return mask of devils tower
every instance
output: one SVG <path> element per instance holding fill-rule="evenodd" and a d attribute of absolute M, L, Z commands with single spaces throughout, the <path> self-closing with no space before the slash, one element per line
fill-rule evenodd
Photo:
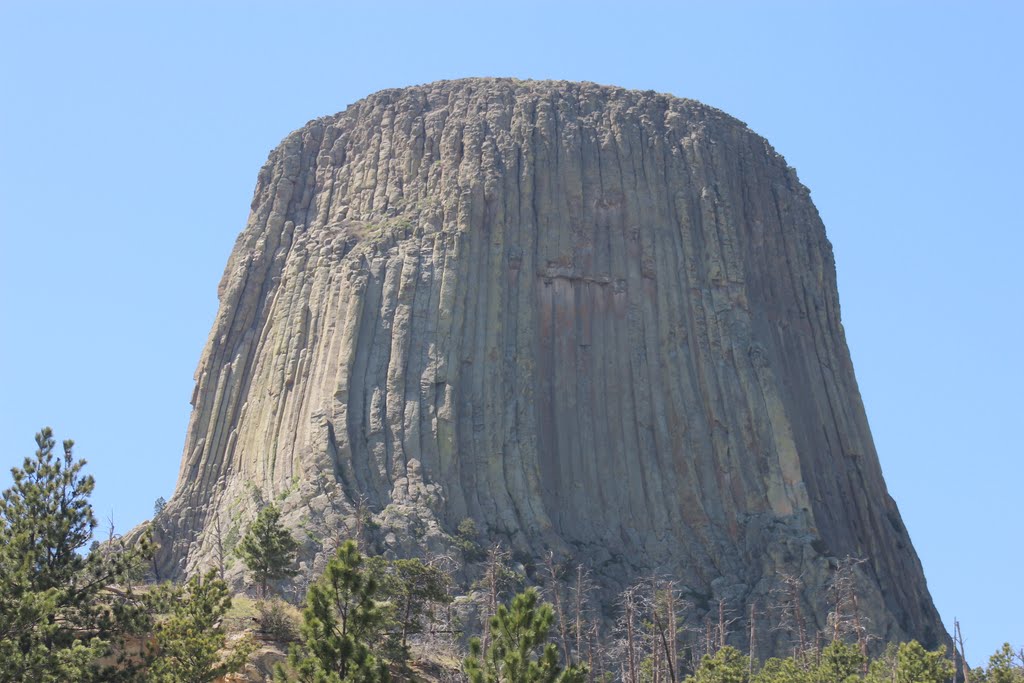
<path fill-rule="evenodd" d="M 721 597 L 739 606 L 769 599 L 783 575 L 800 576 L 807 619 L 825 626 L 829 581 L 841 557 L 865 558 L 855 572 L 861 606 L 874 631 L 886 639 L 916 638 L 931 646 L 945 638 L 910 539 L 883 481 L 842 328 L 832 250 L 808 191 L 779 154 L 743 123 L 697 101 L 585 83 L 468 79 L 380 92 L 288 135 L 259 173 L 249 221 L 236 242 L 219 288 L 220 308 L 199 364 L 177 490 L 158 521 L 163 575 L 180 576 L 209 566 L 219 544 L 232 543 L 260 506 L 274 500 L 303 544 L 302 567 L 314 573 L 339 538 L 350 537 L 365 520 L 374 550 L 401 555 L 450 550 L 460 521 L 472 518 L 486 542 L 500 542 L 525 559 L 550 551 L 588 566 L 608 593 L 653 572 L 674 576 L 705 610 Z"/>

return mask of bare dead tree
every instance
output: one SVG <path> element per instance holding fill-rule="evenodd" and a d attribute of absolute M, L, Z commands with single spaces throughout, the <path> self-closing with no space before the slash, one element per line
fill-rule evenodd
<path fill-rule="evenodd" d="M 654 674 L 657 679 L 661 672 L 659 668 L 663 659 L 671 683 L 678 683 L 677 639 L 678 616 L 677 609 L 677 586 L 673 580 L 652 577 L 651 582 L 649 603 L 650 621 L 654 630 L 652 648 L 654 659 Z"/>
<path fill-rule="evenodd" d="M 600 634 L 598 625 L 595 623 L 588 632 L 588 683 L 593 683 L 596 674 L 597 679 L 602 679 L 604 674 L 603 665 L 603 653 L 600 646 Z"/>
<path fill-rule="evenodd" d="M 588 632 L 587 639 L 588 651 L 587 653 L 588 683 L 593 683 L 595 671 L 594 650 L 594 641 L 596 637 L 596 625 Z"/>
<path fill-rule="evenodd" d="M 959 643 L 959 656 L 962 673 L 964 679 L 964 683 L 970 683 L 970 672 L 966 658 L 962 634 L 958 620 L 954 617 L 954 632 L 953 637 L 954 653 L 957 649 L 957 643 Z M 1022 664 L 1024 664 L 1024 657 L 1022 657 Z"/>
<path fill-rule="evenodd" d="M 115 545 L 115 541 L 119 541 L 120 537 L 116 532 L 116 527 L 112 510 L 107 517 L 108 528 L 107 539 L 106 543 L 103 549 L 103 556 L 109 558 L 123 549 L 123 544 Z M 127 588 L 131 590 L 131 576 L 132 572 L 128 571 L 124 577 L 127 581 Z"/>
<path fill-rule="evenodd" d="M 481 642 L 483 652 L 487 652 L 489 642 L 491 617 L 496 613 L 503 582 L 508 572 L 507 565 L 511 554 L 497 542 L 489 548 L 485 561 L 483 582 L 485 591 L 483 626 Z"/>
<path fill-rule="evenodd" d="M 832 608 L 828 616 L 828 621 L 831 628 L 833 642 L 852 635 L 860 643 L 864 642 L 866 636 L 861 631 L 863 625 L 861 620 L 857 603 L 856 570 L 859 565 L 867 560 L 848 556 L 840 561 L 829 584 L 829 592 Z"/>
<path fill-rule="evenodd" d="M 566 619 L 561 598 L 561 572 L 554 560 L 554 551 L 549 551 L 545 557 L 544 562 L 550 582 L 550 591 L 557 620 L 561 646 L 566 665 L 571 664 L 572 660 L 570 656 Z"/>
<path fill-rule="evenodd" d="M 780 574 L 780 586 L 774 591 L 775 599 L 772 609 L 777 614 L 776 625 L 772 630 L 783 630 L 795 636 L 794 654 L 800 661 L 804 661 L 810 648 L 805 621 L 801 604 L 803 587 L 802 579 L 798 576 L 787 574 Z"/>
<path fill-rule="evenodd" d="M 829 586 L 829 593 L 832 605 L 828 618 L 833 642 L 849 638 L 855 641 L 863 658 L 862 673 L 868 673 L 868 643 L 871 637 L 868 627 L 868 619 L 861 612 L 857 587 L 857 568 L 867 559 L 848 556 L 839 562 Z"/>
<path fill-rule="evenodd" d="M 107 518 L 108 526 L 108 537 L 107 542 L 112 548 L 112 544 L 116 537 L 115 530 L 115 524 L 112 510 Z"/>
<path fill-rule="evenodd" d="M 718 648 L 721 649 L 725 647 L 727 634 L 727 625 L 725 615 L 725 600 L 721 597 L 717 603 L 717 612 L 718 618 L 716 631 L 718 642 Z"/>
<path fill-rule="evenodd" d="M 651 651 L 651 671 L 652 683 L 663 683 L 663 674 L 662 670 L 663 666 L 663 649 L 657 644 L 653 644 Z"/>
<path fill-rule="evenodd" d="M 670 646 L 669 660 L 672 667 L 674 681 L 681 678 L 679 666 L 679 651 L 678 647 L 679 639 L 679 611 L 683 603 L 679 600 L 677 584 L 673 579 L 666 588 L 666 614 L 668 618 L 668 635 Z"/>
<path fill-rule="evenodd" d="M 620 625 L 625 634 L 626 642 L 625 660 L 623 664 L 626 676 L 623 679 L 629 683 L 637 683 L 637 631 L 636 624 L 639 608 L 639 599 L 643 585 L 638 584 L 629 587 L 620 595 L 619 602 L 623 611 Z"/>
<path fill-rule="evenodd" d="M 719 598 L 717 605 L 717 619 L 716 632 L 718 649 L 724 648 L 726 645 L 731 626 L 740 618 L 736 617 L 728 617 L 729 611 L 726 607 L 727 602 L 725 598 Z"/>
<path fill-rule="evenodd" d="M 423 559 L 424 564 L 445 574 L 448 578 L 445 588 L 447 599 L 443 601 L 429 601 L 424 616 L 427 625 L 416 637 L 429 652 L 442 653 L 453 660 L 462 659 L 458 644 L 461 633 L 453 607 L 454 598 L 457 586 L 454 576 L 460 565 L 451 554 L 432 553 Z"/>
<path fill-rule="evenodd" d="M 752 677 L 753 673 L 753 665 L 756 655 L 756 628 L 757 604 L 756 599 L 750 604 L 749 614 L 748 635 L 748 678 Z"/>
<path fill-rule="evenodd" d="M 852 597 L 853 620 L 853 624 L 857 637 L 858 647 L 862 657 L 862 673 L 866 675 L 869 669 L 869 664 L 868 641 L 872 637 L 867 627 L 867 618 L 861 614 L 857 593 L 855 591 Z"/>
<path fill-rule="evenodd" d="M 704 656 L 713 654 L 714 646 L 710 621 L 709 613 L 705 613 L 697 621 L 685 622 L 684 631 L 684 638 L 688 644 L 687 668 L 692 672 L 698 669 Z"/>
<path fill-rule="evenodd" d="M 631 586 L 620 594 L 618 604 L 621 610 L 616 627 L 617 641 L 621 646 L 621 662 L 623 666 L 623 681 L 630 683 L 640 678 L 640 663 L 645 662 L 651 666 L 649 674 L 652 683 L 677 683 L 681 679 L 678 647 L 680 608 L 687 603 L 679 598 L 677 585 L 673 580 L 656 576 L 652 576 Z"/>
<path fill-rule="evenodd" d="M 585 611 L 588 607 L 593 586 L 589 572 L 581 563 L 576 566 L 576 575 L 573 590 L 573 597 L 575 614 L 574 633 L 576 652 L 576 661 L 583 661 L 583 655 L 582 642 L 586 625 Z"/>
<path fill-rule="evenodd" d="M 821 655 L 825 646 L 824 641 L 824 634 L 821 630 L 815 632 L 815 637 L 814 644 L 809 654 L 813 656 L 812 664 L 816 667 L 821 665 Z"/>
<path fill-rule="evenodd" d="M 702 658 L 706 653 L 706 641 L 705 637 L 706 629 L 704 620 L 690 625 L 686 625 L 683 630 L 687 635 L 684 636 L 687 642 L 686 656 L 687 668 L 691 673 L 696 671 L 699 667 Z"/>

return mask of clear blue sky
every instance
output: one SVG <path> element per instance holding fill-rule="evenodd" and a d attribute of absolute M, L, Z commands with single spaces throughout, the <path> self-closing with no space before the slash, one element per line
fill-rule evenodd
<path fill-rule="evenodd" d="M 52 424 L 59 439 L 73 437 L 97 479 L 95 506 L 123 531 L 150 515 L 154 499 L 173 492 L 189 410 L 192 376 L 216 309 L 216 287 L 235 237 L 244 225 L 258 169 L 286 133 L 382 88 L 474 75 L 588 80 L 700 99 L 745 121 L 783 153 L 812 192 L 835 249 L 845 328 L 883 468 L 925 568 L 932 593 L 945 620 L 961 619 L 971 662 L 980 662 L 1006 639 L 1024 646 L 1024 494 L 1022 306 L 1024 159 L 1024 13 L 1017 2 L 853 2 L 557 3 L 414 2 L 374 11 L 373 3 L 143 2 L 0 2 L 0 464 L 4 473 L 34 449 L 33 433 Z"/>

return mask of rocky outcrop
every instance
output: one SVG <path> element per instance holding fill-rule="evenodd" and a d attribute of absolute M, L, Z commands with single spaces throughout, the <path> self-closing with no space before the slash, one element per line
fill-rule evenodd
<path fill-rule="evenodd" d="M 720 597 L 739 605 L 768 598 L 783 573 L 803 576 L 806 613 L 823 626 L 836 557 L 867 557 L 857 572 L 861 603 L 875 631 L 887 638 L 915 637 L 930 645 L 945 638 L 908 535 L 882 477 L 843 334 L 831 248 L 806 188 L 780 155 L 741 122 L 696 101 L 581 83 L 470 79 L 381 92 L 288 135 L 260 172 L 248 224 L 238 239 L 219 288 L 220 309 L 200 362 L 177 491 L 159 520 L 164 574 L 181 575 L 211 564 L 217 545 L 231 544 L 259 505 L 275 499 L 305 541 L 303 561 L 312 574 L 339 538 L 352 534 L 365 506 L 379 550 L 401 554 L 448 549 L 458 522 L 471 517 L 485 536 L 534 558 L 547 549 L 590 565 L 609 593 L 642 575 L 671 572 L 704 607 Z"/>

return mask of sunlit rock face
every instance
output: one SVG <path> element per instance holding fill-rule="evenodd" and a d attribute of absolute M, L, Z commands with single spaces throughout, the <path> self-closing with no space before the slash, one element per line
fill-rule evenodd
<path fill-rule="evenodd" d="M 945 638 L 909 537 L 884 484 L 844 338 L 831 248 L 807 190 L 773 147 L 736 119 L 693 100 L 582 83 L 471 79 L 380 92 L 288 135 L 260 171 L 249 219 L 231 254 L 219 291 L 220 309 L 200 362 L 177 491 L 159 521 L 161 572 L 177 577 L 211 565 L 219 544 L 231 545 L 260 505 L 276 501 L 303 544 L 304 572 L 313 575 L 337 543 L 360 527 L 373 550 L 401 555 L 450 550 L 458 522 L 473 518 L 485 543 L 499 540 L 525 561 L 547 552 L 591 567 L 608 605 L 617 589 L 653 572 L 676 577 L 700 612 L 724 598 L 736 614 L 768 609 L 782 574 L 801 576 L 807 619 L 823 629 L 829 609 L 828 588 L 838 558 L 867 558 L 856 573 L 860 607 L 873 630 L 887 638 L 914 637 L 933 645 Z M 764 648 L 781 652 L 783 643 L 765 630 Z"/>

